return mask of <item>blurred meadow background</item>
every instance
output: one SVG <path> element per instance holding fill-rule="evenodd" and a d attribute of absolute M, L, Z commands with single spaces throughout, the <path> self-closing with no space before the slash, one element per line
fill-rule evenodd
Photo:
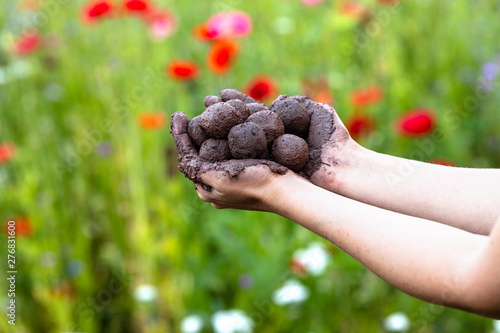
<path fill-rule="evenodd" d="M 0 3 L 0 137 L 1 305 L 0 332 L 312 332 L 500 332 L 499 322 L 422 302 L 397 291 L 333 245 L 286 219 L 265 213 L 215 209 L 199 200 L 192 184 L 177 171 L 176 153 L 167 123 L 172 112 L 184 111 L 190 118 L 204 111 L 203 96 L 217 95 L 222 88 L 237 88 L 268 104 L 280 94 L 306 94 L 319 101 L 333 105 L 357 142 L 379 152 L 436 163 L 468 167 L 500 167 L 500 95 L 497 76 L 500 71 L 500 7 L 497 1 L 297 0 L 125 1 L 18 0 Z M 7 323 L 7 223 L 16 220 L 16 326 Z M 404 182 L 406 170 L 397 175 L 388 175 L 388 182 Z"/>

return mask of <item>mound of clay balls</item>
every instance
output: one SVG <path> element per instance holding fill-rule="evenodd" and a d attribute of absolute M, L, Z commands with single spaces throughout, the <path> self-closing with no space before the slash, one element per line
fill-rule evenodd
<path fill-rule="evenodd" d="M 192 140 L 199 149 L 199 156 L 207 161 L 214 162 L 232 159 L 263 159 L 272 160 L 294 171 L 301 171 L 309 159 L 309 149 L 305 140 L 309 130 L 310 116 L 306 109 L 295 99 L 282 95 L 275 100 L 269 108 L 255 100 L 233 89 L 226 89 L 220 92 L 221 97 L 215 96 L 207 96 L 204 100 L 204 104 L 207 108 L 202 114 L 193 118 L 188 125 L 188 133 Z"/>

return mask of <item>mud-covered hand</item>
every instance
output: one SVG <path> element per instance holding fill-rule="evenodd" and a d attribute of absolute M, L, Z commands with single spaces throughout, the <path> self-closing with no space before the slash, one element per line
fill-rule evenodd
<path fill-rule="evenodd" d="M 307 141 L 310 152 L 310 158 L 304 169 L 305 176 L 312 182 L 317 185 L 330 190 L 334 188 L 336 168 L 341 167 L 343 162 L 358 145 L 350 136 L 348 131 L 340 119 L 334 108 L 328 105 L 314 101 L 307 97 L 297 97 L 299 101 L 309 113 L 311 119 Z"/>
<path fill-rule="evenodd" d="M 233 208 L 251 210 L 267 210 L 267 190 L 276 178 L 287 173 L 294 174 L 283 166 L 272 161 L 256 159 L 236 159 L 217 162 L 210 162 L 200 157 L 196 148 L 189 136 L 187 130 L 189 121 L 188 117 L 182 111 L 172 114 L 171 123 L 171 130 L 179 155 L 178 169 L 188 178 L 194 182 L 199 196 L 203 200 L 209 202 L 216 208 Z"/>

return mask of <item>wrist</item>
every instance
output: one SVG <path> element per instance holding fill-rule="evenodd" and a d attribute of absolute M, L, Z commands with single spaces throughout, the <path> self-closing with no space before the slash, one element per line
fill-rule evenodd
<path fill-rule="evenodd" d="M 261 199 L 265 206 L 267 211 L 284 216 L 288 206 L 289 206 L 288 201 L 294 193 L 302 193 L 306 190 L 307 186 L 315 186 L 307 180 L 293 172 L 290 171 L 283 175 L 276 175 L 274 179 L 269 184 L 266 190 L 262 193 Z"/>
<path fill-rule="evenodd" d="M 355 174 L 359 173 L 359 169 L 369 165 L 370 154 L 373 152 L 363 147 L 353 140 L 349 139 L 341 146 L 337 146 L 325 149 L 322 154 L 322 160 L 328 162 L 310 179 L 313 183 L 330 191 L 341 194 L 353 186 L 356 179 Z"/>

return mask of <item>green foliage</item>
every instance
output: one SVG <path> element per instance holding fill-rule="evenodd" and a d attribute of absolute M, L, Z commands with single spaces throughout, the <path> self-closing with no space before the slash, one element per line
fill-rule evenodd
<path fill-rule="evenodd" d="M 25 58 L 10 54 L 10 42 L 16 38 L 15 21 L 20 18 L 16 1 L 3 1 L 0 13 L 0 67 L 6 76 L 15 64 L 31 67 L 31 74 L 0 85 L 0 142 L 14 142 L 18 152 L 13 160 L 0 166 L 0 220 L 27 215 L 34 228 L 32 236 L 17 238 L 17 323 L 13 332 L 177 332 L 185 315 L 198 314 L 205 320 L 205 332 L 211 332 L 210 317 L 215 311 L 234 308 L 243 310 L 255 320 L 255 332 L 381 332 L 386 316 L 400 310 L 408 315 L 414 332 L 488 332 L 492 321 L 418 301 L 392 288 L 342 251 L 285 218 L 263 213 L 217 210 L 198 199 L 192 184 L 176 171 L 176 157 L 168 128 L 149 132 L 138 125 L 137 118 L 141 112 L 160 110 L 168 114 L 181 110 L 191 117 L 203 111 L 203 97 L 227 88 L 242 88 L 252 76 L 263 73 L 274 77 L 282 94 L 302 94 L 302 79 L 326 77 L 335 99 L 334 106 L 343 120 L 355 113 L 348 96 L 356 89 L 378 84 L 384 89 L 385 99 L 365 111 L 375 117 L 378 129 L 360 143 L 383 153 L 406 157 L 421 156 L 426 162 L 441 157 L 465 167 L 500 167 L 500 96 L 496 82 L 491 93 L 478 95 L 477 85 L 483 64 L 498 57 L 499 7 L 495 1 L 406 1 L 393 8 L 371 1 L 363 2 L 372 13 L 373 21 L 364 24 L 340 14 L 338 2 L 328 1 L 310 8 L 298 1 L 167 1 L 157 4 L 171 9 L 179 17 L 179 30 L 159 44 L 151 41 L 142 22 L 133 18 L 108 19 L 89 27 L 80 22 L 81 2 L 47 0 L 40 3 L 48 18 L 39 28 L 41 35 L 54 37 L 58 45 Z M 231 9 L 248 12 L 255 25 L 250 36 L 241 40 L 241 52 L 233 69 L 224 76 L 213 75 L 204 64 L 209 45 L 193 39 L 192 28 L 217 12 Z M 431 136 L 421 139 L 401 138 L 393 127 L 397 117 L 416 106 L 433 109 L 444 139 L 437 141 Z M 289 268 L 293 252 L 313 241 L 320 241 L 331 251 L 333 260 L 325 273 L 318 277 L 294 275 Z M 272 303 L 272 294 L 289 278 L 297 278 L 312 291 L 309 299 L 302 304 L 280 307 Z M 193 59 L 202 66 L 202 75 L 192 83 L 178 82 L 167 77 L 164 68 L 172 59 Z M 154 302 L 140 303 L 133 298 L 137 285 L 154 284 L 159 294 Z M 243 273 L 252 276 L 253 286 L 244 290 L 237 282 Z M 113 147 L 110 156 L 98 155 L 98 146 L 104 141 Z M 81 274 L 72 275 L 67 267 L 81 262 Z M 50 89 L 61 89 L 61 98 L 49 99 Z M 4 316 L 0 322 L 1 332 L 11 330 Z M 6 258 L 6 243 L 2 237 L 0 254 Z M 8 269 L 2 258 L 2 273 Z M 55 255 L 53 264 L 46 263 Z"/>

